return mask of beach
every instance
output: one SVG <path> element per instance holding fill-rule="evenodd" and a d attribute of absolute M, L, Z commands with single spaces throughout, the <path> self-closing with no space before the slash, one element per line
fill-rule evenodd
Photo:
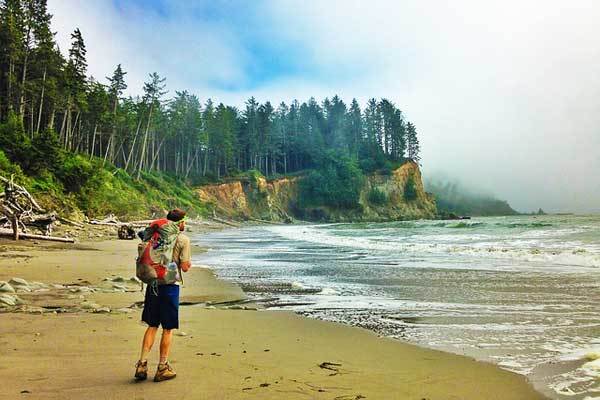
<path fill-rule="evenodd" d="M 76 399 L 84 398 L 105 399 L 336 399 L 340 400 L 361 399 L 517 399 L 530 400 L 543 398 L 522 376 L 470 358 L 425 348 L 382 337 L 373 332 L 340 324 L 305 318 L 288 311 L 267 311 L 251 303 L 238 302 L 246 297 L 238 286 L 218 279 L 207 267 L 195 266 L 185 277 L 180 310 L 180 329 L 175 335 L 170 361 L 179 375 L 175 380 L 161 383 L 133 381 L 134 365 L 139 355 L 140 342 L 145 328 L 140 321 L 141 309 L 132 305 L 143 300 L 139 285 L 132 280 L 137 241 L 99 240 L 73 245 L 1 241 L 0 281 L 9 281 L 16 277 L 26 280 L 29 289 L 18 289 L 16 294 L 23 303 L 4 308 L 0 316 L 0 339 L 2 359 L 0 378 L 3 398 Z M 153 374 L 158 358 L 158 349 L 156 344 L 148 363 Z M 195 247 L 194 253 L 204 251 Z"/>

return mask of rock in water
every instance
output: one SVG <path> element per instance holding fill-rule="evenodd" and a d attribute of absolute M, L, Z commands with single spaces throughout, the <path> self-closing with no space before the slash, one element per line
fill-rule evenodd
<path fill-rule="evenodd" d="M 0 292 L 7 293 L 14 293 L 15 291 L 15 289 L 8 283 L 4 281 L 0 281 Z"/>

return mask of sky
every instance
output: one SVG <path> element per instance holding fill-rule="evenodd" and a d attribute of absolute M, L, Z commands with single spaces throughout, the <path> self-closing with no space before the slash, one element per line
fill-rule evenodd
<path fill-rule="evenodd" d="M 251 96 L 274 103 L 338 95 L 348 103 L 355 97 L 363 105 L 370 98 L 386 98 L 394 102 L 417 127 L 422 148 L 423 173 L 427 177 L 443 177 L 509 201 L 515 209 L 525 212 L 539 209 L 556 212 L 600 212 L 600 27 L 600 2 L 593 0 L 518 0 L 389 1 L 317 0 L 212 0 L 202 1 L 150 0 L 48 0 L 60 49 L 67 52 L 71 32 L 79 26 L 88 48 L 89 73 L 102 82 L 120 62 L 127 73 L 128 94 L 139 94 L 149 73 L 156 72 L 165 77 L 170 94 L 186 89 L 200 98 L 240 106 Z"/>

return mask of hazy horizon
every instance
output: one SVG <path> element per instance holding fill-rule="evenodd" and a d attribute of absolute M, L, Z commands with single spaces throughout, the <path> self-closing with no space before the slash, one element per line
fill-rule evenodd
<path fill-rule="evenodd" d="M 592 1 L 558 2 L 489 2 L 481 1 L 431 2 L 339 1 L 318 2 L 264 1 L 201 1 L 190 4 L 183 1 L 49 0 L 49 10 L 54 14 L 53 27 L 63 53 L 69 46 L 71 31 L 80 27 L 88 49 L 89 73 L 102 82 L 120 62 L 126 72 L 127 94 L 139 94 L 150 71 L 166 77 L 170 96 L 177 90 L 187 90 L 201 98 L 240 106 L 249 96 L 276 104 L 281 101 L 306 100 L 313 95 L 318 100 L 338 94 L 348 103 L 355 96 L 363 105 L 369 97 L 387 98 L 394 102 L 416 126 L 421 139 L 424 176 L 454 179 L 469 187 L 508 201 L 516 209 L 526 213 L 540 208 L 552 212 L 600 212 L 600 77 L 600 40 L 595 23 L 600 19 L 600 4 Z"/>

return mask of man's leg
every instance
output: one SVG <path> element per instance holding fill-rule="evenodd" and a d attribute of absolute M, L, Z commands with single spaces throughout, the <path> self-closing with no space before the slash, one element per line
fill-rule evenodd
<path fill-rule="evenodd" d="M 164 364 L 167 362 L 170 350 L 172 339 L 173 329 L 163 329 L 160 344 L 160 364 Z"/>
<path fill-rule="evenodd" d="M 136 365 L 136 371 L 134 376 L 136 380 L 143 380 L 147 379 L 147 357 L 153 345 L 158 327 L 148 327 L 145 333 L 143 338 L 141 351 L 140 358 Z"/>
<path fill-rule="evenodd" d="M 156 332 L 157 334 L 158 327 L 148 327 L 145 332 L 142 343 L 141 353 L 140 357 L 140 361 L 147 361 L 147 356 L 151 350 L 152 347 L 155 340 Z M 161 352 L 162 354 L 162 349 Z"/>
<path fill-rule="evenodd" d="M 154 380 L 156 382 L 172 379 L 176 377 L 176 374 L 172 367 L 169 365 L 168 360 L 172 338 L 173 329 L 163 329 L 160 345 L 160 360 Z"/>

